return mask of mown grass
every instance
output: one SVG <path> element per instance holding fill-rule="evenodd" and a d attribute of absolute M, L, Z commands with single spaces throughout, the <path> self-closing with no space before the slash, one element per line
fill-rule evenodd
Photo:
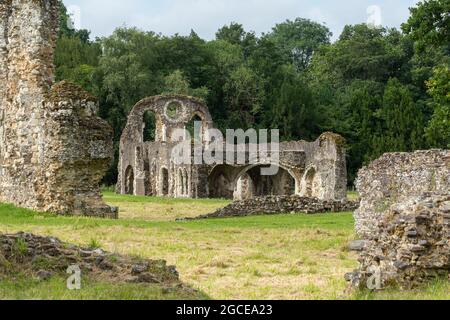
<path fill-rule="evenodd" d="M 348 199 L 353 200 L 357 200 L 359 199 L 359 195 L 358 192 L 354 191 L 350 191 L 346 194 L 348 195 Z"/>
<path fill-rule="evenodd" d="M 182 200 L 120 196 L 107 192 L 104 198 L 111 204 L 127 208 L 120 213 L 121 219 L 116 221 L 76 217 L 61 217 L 45 214 L 40 214 L 8 205 L 0 205 L 0 232 L 9 233 L 23 231 L 54 236 L 68 242 L 87 246 L 94 243 L 109 251 L 155 259 L 165 259 L 170 264 L 176 265 L 183 282 L 203 292 L 211 299 L 429 299 L 449 299 L 450 284 L 444 281 L 419 290 L 408 292 L 395 291 L 376 293 L 349 293 L 343 275 L 357 267 L 356 256 L 346 250 L 348 242 L 356 237 L 354 233 L 354 221 L 351 213 L 315 215 L 281 215 L 179 222 L 174 218 L 187 216 L 185 209 L 189 204 L 191 212 L 206 213 L 213 207 L 226 204 L 224 200 Z M 0 298 L 73 298 L 79 298 L 84 292 L 68 293 L 62 290 L 49 297 L 46 290 L 59 283 L 57 279 L 48 284 L 38 284 L 31 282 L 28 289 L 26 282 L 22 284 L 22 290 L 14 289 L 11 283 L 0 282 Z M 85 295 L 108 299 L 114 297 L 121 298 L 120 287 L 94 283 L 85 290 Z M 157 294 L 144 296 L 126 286 L 123 293 L 125 298 L 135 299 L 168 298 Z M 158 206 L 157 210 L 153 209 L 153 205 Z M 21 291 L 27 293 L 18 296 Z"/>
<path fill-rule="evenodd" d="M 131 219 L 138 219 L 150 221 L 173 220 L 187 217 L 191 218 L 210 213 L 229 204 L 231 201 L 216 199 L 203 199 L 199 200 L 189 199 L 175 199 L 160 197 L 144 197 L 140 196 L 132 197 L 125 195 L 118 195 L 110 191 L 105 191 L 104 194 L 105 201 L 120 208 L 121 216 Z"/>

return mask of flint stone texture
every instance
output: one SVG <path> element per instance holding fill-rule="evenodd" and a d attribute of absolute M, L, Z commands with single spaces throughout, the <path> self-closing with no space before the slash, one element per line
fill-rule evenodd
<path fill-rule="evenodd" d="M 231 161 L 227 153 L 227 147 L 224 136 L 223 143 L 213 140 L 210 133 L 216 131 L 208 107 L 200 100 L 191 97 L 176 95 L 167 95 L 146 98 L 136 104 L 130 114 L 120 142 L 119 175 L 116 189 L 117 193 L 144 196 L 163 196 L 179 198 L 223 198 L 241 200 L 270 195 L 284 196 L 297 195 L 325 200 L 341 200 L 346 198 L 347 178 L 345 141 L 343 137 L 333 133 L 324 133 L 314 142 L 300 141 L 282 142 L 279 146 L 279 153 L 268 144 L 266 157 L 250 153 L 250 148 L 259 146 L 236 143 L 232 159 L 246 159 L 240 162 Z M 147 112 L 153 114 L 155 119 L 155 141 L 144 141 L 144 117 Z M 183 133 L 194 118 L 199 122 L 199 137 L 191 137 Z M 270 165 L 276 165 L 280 170 L 272 176 L 262 175 L 260 170 Z M 178 150 L 182 143 L 186 144 L 191 153 L 183 155 L 187 161 L 179 162 Z M 204 161 L 204 154 L 211 156 L 214 161 Z"/>
<path fill-rule="evenodd" d="M 450 150 L 429 150 L 427 151 L 419 151 L 412 153 L 394 153 L 386 154 L 366 167 L 360 170 L 356 183 L 357 189 L 361 198 L 360 208 L 355 212 L 356 228 L 358 235 L 364 238 L 377 234 L 377 223 L 392 205 L 404 202 L 428 192 L 441 193 L 450 193 Z"/>
<path fill-rule="evenodd" d="M 450 264 L 450 151 L 437 150 L 388 154 L 361 170 L 358 179 L 358 190 L 361 196 L 361 205 L 355 214 L 357 230 L 366 243 L 359 256 L 360 267 L 352 273 L 346 275 L 346 279 L 354 286 L 363 288 L 377 276 L 379 289 L 391 286 L 399 286 L 406 289 L 412 288 L 434 277 L 449 278 Z"/>
<path fill-rule="evenodd" d="M 355 210 L 358 206 L 358 202 L 346 200 L 339 201 L 333 200 L 322 200 L 315 198 L 302 197 L 293 195 L 295 196 L 276 196 L 258 197 L 246 200 L 237 201 L 211 214 L 199 216 L 197 219 L 233 217 L 259 215 L 279 214 L 302 213 L 311 214 L 333 212 L 350 212 Z"/>
<path fill-rule="evenodd" d="M 99 184 L 111 161 L 113 153 L 112 130 L 106 122 L 96 116 L 98 105 L 94 98 L 75 85 L 65 82 L 53 85 L 54 77 L 53 58 L 59 23 L 59 0 L 1 0 L 0 5 L 0 80 L 3 85 L 0 88 L 0 201 L 35 210 L 64 214 L 71 214 L 113 218 L 117 218 L 117 208 L 112 208 L 103 203 L 99 189 Z"/>

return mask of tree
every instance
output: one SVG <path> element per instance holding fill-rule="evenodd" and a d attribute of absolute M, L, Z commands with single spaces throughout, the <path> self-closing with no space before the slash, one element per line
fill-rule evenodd
<path fill-rule="evenodd" d="M 293 66 L 284 66 L 279 74 L 283 78 L 281 86 L 275 90 L 274 95 L 276 97 L 269 112 L 271 118 L 270 127 L 280 129 L 281 140 L 298 140 L 302 139 L 306 140 L 315 139 L 317 136 L 319 123 L 318 116 L 312 93 L 306 83 L 302 78 L 295 70 Z"/>
<path fill-rule="evenodd" d="M 450 42 L 450 2 L 447 0 L 425 0 L 419 2 L 416 7 L 410 8 L 411 15 L 407 22 L 402 25 L 402 29 L 406 34 L 410 34 L 412 38 L 416 41 L 417 47 L 421 52 L 428 46 L 438 47 L 443 46 L 449 46 Z"/>
<path fill-rule="evenodd" d="M 70 37 L 64 35 L 58 39 L 57 46 L 55 52 L 56 81 L 69 80 L 82 86 L 84 89 L 93 93 L 95 85 L 93 82 L 93 76 L 98 65 L 101 53 L 101 49 L 98 43 L 83 42 L 79 38 L 74 36 Z"/>
<path fill-rule="evenodd" d="M 223 26 L 216 34 L 216 40 L 226 41 L 231 44 L 240 46 L 242 48 L 245 58 L 249 56 L 256 45 L 257 38 L 254 32 L 246 32 L 241 24 L 233 22 L 228 26 Z"/>
<path fill-rule="evenodd" d="M 376 113 L 376 117 L 379 123 L 372 145 L 372 153 L 371 158 L 375 158 L 386 152 L 402 151 L 407 152 L 419 149 L 424 146 L 424 121 L 422 111 L 415 105 L 410 92 L 406 86 L 402 85 L 398 79 L 393 78 L 389 80 L 385 89 L 382 106 Z"/>
<path fill-rule="evenodd" d="M 164 85 L 162 89 L 162 94 L 179 94 L 191 96 L 199 98 L 203 100 L 207 99 L 209 92 L 208 88 L 204 87 L 199 88 L 195 89 L 191 88 L 190 84 L 183 72 L 179 70 L 175 70 L 175 71 L 164 78 Z"/>
<path fill-rule="evenodd" d="M 330 130 L 334 131 L 342 135 L 346 138 L 348 145 L 348 162 L 349 184 L 353 182 L 360 167 L 373 159 L 372 146 L 373 136 L 376 132 L 377 125 L 375 120 L 374 115 L 381 106 L 384 87 L 382 83 L 370 80 L 356 80 L 347 86 L 341 87 L 334 93 L 334 97 L 331 104 L 323 106 L 328 109 L 329 121 L 333 126 Z"/>
<path fill-rule="evenodd" d="M 450 68 L 447 64 L 442 66 L 435 68 L 434 75 L 427 84 L 429 89 L 429 93 L 432 98 L 430 103 L 434 110 L 434 113 L 431 120 L 428 125 L 426 133 L 431 145 L 444 148 L 450 148 Z"/>
<path fill-rule="evenodd" d="M 216 32 L 216 39 L 226 41 L 232 44 L 237 45 L 241 45 L 244 41 L 248 35 L 248 34 L 244 29 L 242 25 L 234 22 L 233 22 L 228 26 L 224 26 Z"/>
<path fill-rule="evenodd" d="M 308 68 L 314 53 L 321 45 L 330 43 L 330 38 L 332 34 L 329 29 L 325 26 L 307 19 L 298 18 L 293 21 L 289 20 L 281 24 L 277 24 L 269 35 L 275 42 L 280 50 L 285 54 L 300 71 Z"/>
<path fill-rule="evenodd" d="M 314 58 L 314 64 L 320 64 L 321 73 L 327 73 L 341 83 L 348 83 L 355 80 L 371 80 L 383 82 L 387 82 L 389 78 L 394 77 L 401 78 L 408 73 L 409 62 L 414 51 L 408 49 L 409 42 L 395 29 L 371 28 L 364 24 L 352 26 L 346 26 L 338 41 L 333 45 L 322 48 Z M 312 69 L 319 67 L 313 65 Z"/>
<path fill-rule="evenodd" d="M 59 36 L 60 38 L 64 36 L 67 37 L 74 37 L 78 38 L 81 42 L 86 43 L 88 42 L 90 37 L 90 33 L 88 30 L 84 29 L 77 30 L 74 28 L 72 19 L 68 13 L 67 9 L 61 0 L 60 1 L 60 11 L 59 15 L 60 19 L 59 30 Z"/>
<path fill-rule="evenodd" d="M 231 73 L 224 86 L 224 99 L 229 108 L 227 116 L 228 128 L 241 128 L 245 129 L 254 127 L 255 123 L 255 116 L 259 113 L 264 96 L 262 81 L 252 70 L 245 66 L 240 66 Z"/>

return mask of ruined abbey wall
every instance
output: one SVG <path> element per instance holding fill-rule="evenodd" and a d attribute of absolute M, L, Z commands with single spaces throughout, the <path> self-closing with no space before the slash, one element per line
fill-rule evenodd
<path fill-rule="evenodd" d="M 271 156 L 270 144 L 268 144 L 268 157 L 258 157 L 257 161 L 250 161 L 250 145 L 243 146 L 236 143 L 232 158 L 236 159 L 241 156 L 246 160 L 244 164 L 229 160 L 226 154 L 228 146 L 224 136 L 223 146 L 214 151 L 222 161 L 207 164 L 201 159 L 200 164 L 194 161 L 198 155 L 202 156 L 213 145 L 209 130 L 214 131 L 213 121 L 206 105 L 197 99 L 178 95 L 148 97 L 138 102 L 129 115 L 128 122 L 121 137 L 117 192 L 123 194 L 196 198 L 225 198 L 241 200 L 258 196 L 277 195 L 297 195 L 328 200 L 341 200 L 346 198 L 347 178 L 345 141 L 341 136 L 331 133 L 325 133 L 314 142 L 301 141 L 281 142 L 279 148 L 277 160 Z M 153 113 L 155 120 L 155 141 L 144 141 L 144 115 L 147 111 Z M 180 143 L 191 144 L 191 163 L 176 163 L 173 154 Z M 200 137 L 194 142 L 191 137 L 183 137 L 183 133 L 194 117 L 202 124 L 199 129 Z M 271 176 L 261 176 L 261 168 L 276 164 L 279 169 L 278 174 Z"/>
<path fill-rule="evenodd" d="M 2 0 L 0 4 L 0 80 L 3 84 L 0 88 L 0 201 L 7 202 L 31 209 L 66 214 L 78 214 L 111 217 L 117 217 L 117 210 L 102 203 L 98 185 L 112 158 L 112 130 L 106 123 L 95 115 L 97 104 L 94 99 L 78 87 L 65 82 L 54 85 L 54 49 L 56 44 L 59 21 L 59 2 L 55 0 Z"/>

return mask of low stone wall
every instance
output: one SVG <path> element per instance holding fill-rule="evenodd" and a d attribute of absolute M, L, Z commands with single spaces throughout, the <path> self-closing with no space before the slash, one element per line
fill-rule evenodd
<path fill-rule="evenodd" d="M 446 193 L 450 192 L 450 150 L 429 150 L 427 151 L 419 151 L 412 153 L 392 153 L 386 154 L 366 167 L 360 170 L 356 183 L 357 189 L 361 199 L 361 203 L 359 209 L 355 212 L 356 228 L 357 233 L 363 238 L 367 238 L 378 234 L 377 224 L 387 211 L 393 204 L 400 203 L 419 196 L 427 192 Z"/>
<path fill-rule="evenodd" d="M 355 210 L 358 206 L 358 202 L 346 200 L 341 201 L 327 200 L 320 200 L 316 198 L 311 198 L 296 196 L 268 196 L 266 197 L 258 197 L 246 200 L 237 201 L 211 214 L 200 216 L 195 219 L 216 218 L 246 216 L 272 214 L 306 213 L 309 214 L 332 212 L 350 212 Z"/>
<path fill-rule="evenodd" d="M 347 274 L 346 278 L 353 286 L 379 289 L 393 285 L 408 289 L 427 280 L 431 277 L 440 276 L 448 277 L 450 268 L 450 150 L 430 150 L 411 153 L 401 153 L 387 154 L 360 171 L 357 183 L 358 191 L 361 197 L 361 207 L 355 212 L 356 228 L 362 240 L 352 243 L 350 248 L 360 252 L 360 267 L 352 273 Z"/>

